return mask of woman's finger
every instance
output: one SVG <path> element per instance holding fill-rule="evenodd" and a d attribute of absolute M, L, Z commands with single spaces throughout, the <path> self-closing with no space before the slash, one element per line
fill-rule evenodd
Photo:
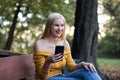
<path fill-rule="evenodd" d="M 84 68 L 87 70 L 89 70 L 89 67 L 86 65 L 84 65 Z"/>
<path fill-rule="evenodd" d="M 62 53 L 58 53 L 60 54 L 55 54 L 53 57 L 54 62 L 57 62 L 62 60 L 63 58 L 63 57 Z"/>
<path fill-rule="evenodd" d="M 97 72 L 94 66 L 93 67 L 93 71 L 96 72 Z"/>
<path fill-rule="evenodd" d="M 90 62 L 89 67 L 92 72 L 96 72 L 96 70 L 93 64 L 91 64 Z"/>
<path fill-rule="evenodd" d="M 57 62 L 64 60 L 62 59 L 64 58 L 60 58 L 53 61 Z"/>
<path fill-rule="evenodd" d="M 54 54 L 55 59 L 58 59 L 63 57 L 63 55 L 59 54 L 55 55 Z"/>

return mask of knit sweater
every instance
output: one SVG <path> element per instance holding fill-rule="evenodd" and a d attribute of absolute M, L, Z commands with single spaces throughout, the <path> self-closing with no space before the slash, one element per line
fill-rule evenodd
<path fill-rule="evenodd" d="M 70 50 L 66 49 L 65 51 L 64 49 L 64 55 L 63 60 L 55 63 L 51 63 L 50 68 L 51 69 L 47 72 L 42 69 L 42 67 L 44 64 L 46 58 L 52 54 L 51 52 L 45 51 L 38 51 L 34 52 L 33 58 L 35 65 L 36 76 L 36 80 L 46 80 L 48 78 L 58 74 L 62 74 L 62 69 L 66 66 L 70 72 L 71 71 L 72 71 L 75 65 L 76 65 L 72 58 Z"/>

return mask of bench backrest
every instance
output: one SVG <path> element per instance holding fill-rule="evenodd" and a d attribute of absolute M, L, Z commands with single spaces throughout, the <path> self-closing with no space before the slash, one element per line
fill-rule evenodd
<path fill-rule="evenodd" d="M 32 57 L 32 54 L 29 54 L 27 55 L 13 56 L 0 58 L 0 80 L 18 80 L 23 79 L 27 77 L 32 76 L 35 74 L 35 68 Z"/>

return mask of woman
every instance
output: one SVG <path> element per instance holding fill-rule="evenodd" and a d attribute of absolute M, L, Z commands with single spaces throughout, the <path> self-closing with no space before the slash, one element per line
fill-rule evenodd
<path fill-rule="evenodd" d="M 48 18 L 46 22 L 45 30 L 41 39 L 37 41 L 35 45 L 35 49 L 33 57 L 35 65 L 36 71 L 36 80 L 101 80 L 101 79 L 96 72 L 96 70 L 93 64 L 85 62 L 80 62 L 79 64 L 75 64 L 75 63 L 72 58 L 70 50 L 70 47 L 68 42 L 65 38 L 65 19 L 61 14 L 57 13 L 51 13 L 48 17 Z M 55 52 L 55 46 L 58 46 L 56 45 L 60 45 L 65 47 L 64 52 L 64 54 L 60 53 L 58 54 L 54 54 Z M 68 66 L 67 67 L 71 73 L 66 75 L 63 75 L 62 72 L 61 72 L 64 67 L 64 66 Z"/>

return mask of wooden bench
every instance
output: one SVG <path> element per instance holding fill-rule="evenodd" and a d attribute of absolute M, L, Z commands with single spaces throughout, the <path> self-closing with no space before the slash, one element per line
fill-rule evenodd
<path fill-rule="evenodd" d="M 32 58 L 32 54 L 24 55 L 19 54 L 12 52 L 0 50 L 0 80 L 34 80 L 35 68 Z"/>

